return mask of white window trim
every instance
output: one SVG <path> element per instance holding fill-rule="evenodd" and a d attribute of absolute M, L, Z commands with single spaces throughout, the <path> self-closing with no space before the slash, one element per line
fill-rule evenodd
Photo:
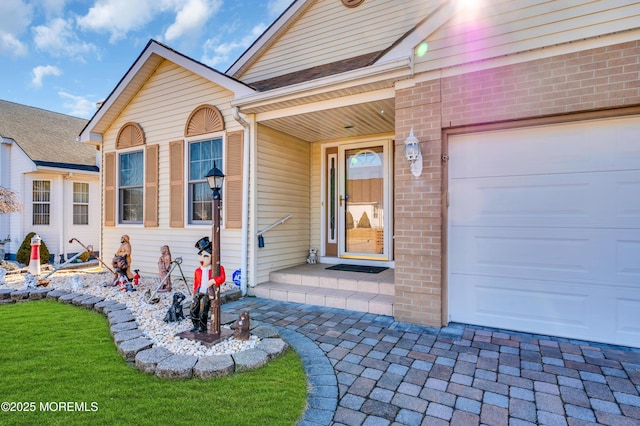
<path fill-rule="evenodd" d="M 145 145 L 140 145 L 119 150 L 116 151 L 116 194 L 115 198 L 116 218 L 116 227 L 130 227 L 139 228 L 144 227 L 144 201 L 145 191 L 144 191 L 146 171 L 146 161 Z M 120 155 L 132 153 L 138 151 L 142 152 L 143 158 L 142 162 L 143 172 L 143 181 L 142 185 L 143 193 L 143 200 L 142 204 L 143 210 L 143 216 L 140 223 L 123 223 L 121 218 L 120 193 Z"/>
<path fill-rule="evenodd" d="M 210 133 L 184 138 L 184 147 L 183 158 L 184 162 L 183 167 L 184 174 L 183 179 L 183 183 L 184 203 L 183 207 L 184 217 L 184 228 L 201 229 L 211 229 L 213 223 L 190 223 L 190 205 L 189 182 L 189 167 L 190 163 L 189 152 L 190 143 L 220 138 L 222 139 L 222 152 L 223 166 L 221 169 L 226 177 L 226 165 L 227 135 L 226 129 L 225 131 Z M 225 229 L 226 225 L 225 216 L 223 214 L 220 225 L 220 229 Z M 225 193 L 226 187 L 226 178 L 223 187 L 223 194 Z"/>

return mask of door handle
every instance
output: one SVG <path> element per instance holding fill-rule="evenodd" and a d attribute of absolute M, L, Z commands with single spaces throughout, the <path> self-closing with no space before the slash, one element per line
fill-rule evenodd
<path fill-rule="evenodd" d="M 350 196 L 346 195 L 344 197 L 341 195 L 340 194 L 339 201 L 339 206 L 342 207 L 343 200 L 346 201 L 347 201 L 349 197 Z"/>

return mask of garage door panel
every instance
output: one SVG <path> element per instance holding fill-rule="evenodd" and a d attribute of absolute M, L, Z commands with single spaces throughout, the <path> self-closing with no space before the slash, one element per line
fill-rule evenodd
<path fill-rule="evenodd" d="M 449 269 L 451 273 L 529 279 L 600 284 L 613 283 L 634 288 L 640 292 L 640 230 L 577 229 L 536 229 L 534 233 L 531 228 L 508 228 L 457 227 L 449 230 L 449 250 L 450 256 Z"/>
<path fill-rule="evenodd" d="M 496 226 L 581 227 L 640 228 L 640 171 L 623 171 L 621 172 L 604 172 L 592 174 L 583 173 L 555 175 L 518 176 L 470 179 L 452 179 L 449 188 L 450 194 L 456 194 L 450 197 L 450 220 L 453 226 Z"/>
<path fill-rule="evenodd" d="M 509 279 L 490 277 L 456 275 L 452 277 L 456 286 L 464 290 L 453 296 L 459 306 L 464 306 L 457 315 L 462 322 L 482 320 L 483 325 L 505 328 L 511 328 L 533 332 L 542 328 L 557 332 L 564 330 L 587 329 L 589 324 L 584 314 L 584 307 L 590 297 L 577 286 L 559 292 L 557 282 L 534 281 L 528 280 L 516 281 Z"/>
<path fill-rule="evenodd" d="M 448 141 L 448 179 L 449 201 L 447 239 L 447 278 L 450 321 L 454 321 L 587 340 L 640 347 L 640 139 L 640 116 L 449 136 Z"/>
<path fill-rule="evenodd" d="M 587 287 L 577 284 L 568 286 L 564 282 L 525 280 L 515 281 L 511 279 L 460 275 L 455 274 L 450 277 L 454 286 L 460 290 L 450 296 L 456 307 L 456 321 L 499 328 L 512 329 L 533 333 L 539 333 L 585 340 L 593 340 L 595 335 L 599 336 L 598 340 L 607 343 L 637 346 L 640 338 L 640 298 L 637 293 L 629 291 L 625 299 L 614 295 L 626 291 L 607 286 Z"/>
<path fill-rule="evenodd" d="M 635 338 L 636 342 L 640 341 L 640 300 L 634 298 L 634 294 L 629 294 L 627 298 L 620 297 L 616 299 L 616 333 L 630 340 Z"/>
<path fill-rule="evenodd" d="M 620 226 L 633 227 L 640 227 L 640 171 L 633 173 L 626 173 L 622 174 L 613 191 L 614 199 L 612 203 L 615 210 L 616 221 Z"/>
<path fill-rule="evenodd" d="M 540 174 L 596 172 L 618 170 L 636 170 L 640 161 L 640 146 L 637 142 L 640 117 L 613 119 L 561 124 L 461 135 L 455 135 L 455 144 L 449 144 L 449 174 L 451 178 L 494 176 L 510 176 Z"/>
<path fill-rule="evenodd" d="M 640 241 L 637 237 L 635 240 L 629 239 L 632 235 L 627 235 L 622 237 L 623 239 L 616 241 L 615 248 L 616 261 L 615 270 L 616 275 L 619 277 L 619 281 L 626 281 L 628 277 L 635 284 L 640 292 Z"/>

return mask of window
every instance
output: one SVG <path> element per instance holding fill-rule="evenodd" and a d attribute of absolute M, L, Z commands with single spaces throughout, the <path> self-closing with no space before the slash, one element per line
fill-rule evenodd
<path fill-rule="evenodd" d="M 217 138 L 209 140 L 189 143 L 189 169 L 188 173 L 189 179 L 188 183 L 189 199 L 189 223 L 195 224 L 212 221 L 212 193 L 205 176 L 214 165 L 223 171 L 222 152 L 222 138 Z"/>
<path fill-rule="evenodd" d="M 74 182 L 73 187 L 73 225 L 88 225 L 89 196 L 89 183 L 82 183 Z"/>
<path fill-rule="evenodd" d="M 33 183 L 33 194 L 32 198 L 33 202 L 33 225 L 50 225 L 50 181 L 34 180 Z"/>
<path fill-rule="evenodd" d="M 142 151 L 125 153 L 119 155 L 119 213 L 120 223 L 142 223 L 143 219 L 143 174 L 144 168 Z"/>

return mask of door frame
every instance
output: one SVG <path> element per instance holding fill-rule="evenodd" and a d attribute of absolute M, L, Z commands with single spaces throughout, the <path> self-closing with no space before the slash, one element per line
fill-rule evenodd
<path fill-rule="evenodd" d="M 389 135 L 345 140 L 337 142 L 329 142 L 321 144 L 320 199 L 321 210 L 320 221 L 320 262 L 327 263 L 369 264 L 374 263 L 390 267 L 394 267 L 393 255 L 393 136 Z M 329 155 L 327 151 L 337 149 L 338 175 L 338 184 L 336 198 L 344 194 L 344 152 L 349 149 L 369 146 L 372 145 L 382 145 L 385 153 L 383 160 L 384 188 L 384 245 L 383 254 L 378 256 L 372 255 L 353 255 L 344 253 L 344 207 L 338 207 L 338 234 L 338 251 L 337 256 L 327 255 L 326 250 L 327 245 L 328 193 L 327 159 Z"/>

